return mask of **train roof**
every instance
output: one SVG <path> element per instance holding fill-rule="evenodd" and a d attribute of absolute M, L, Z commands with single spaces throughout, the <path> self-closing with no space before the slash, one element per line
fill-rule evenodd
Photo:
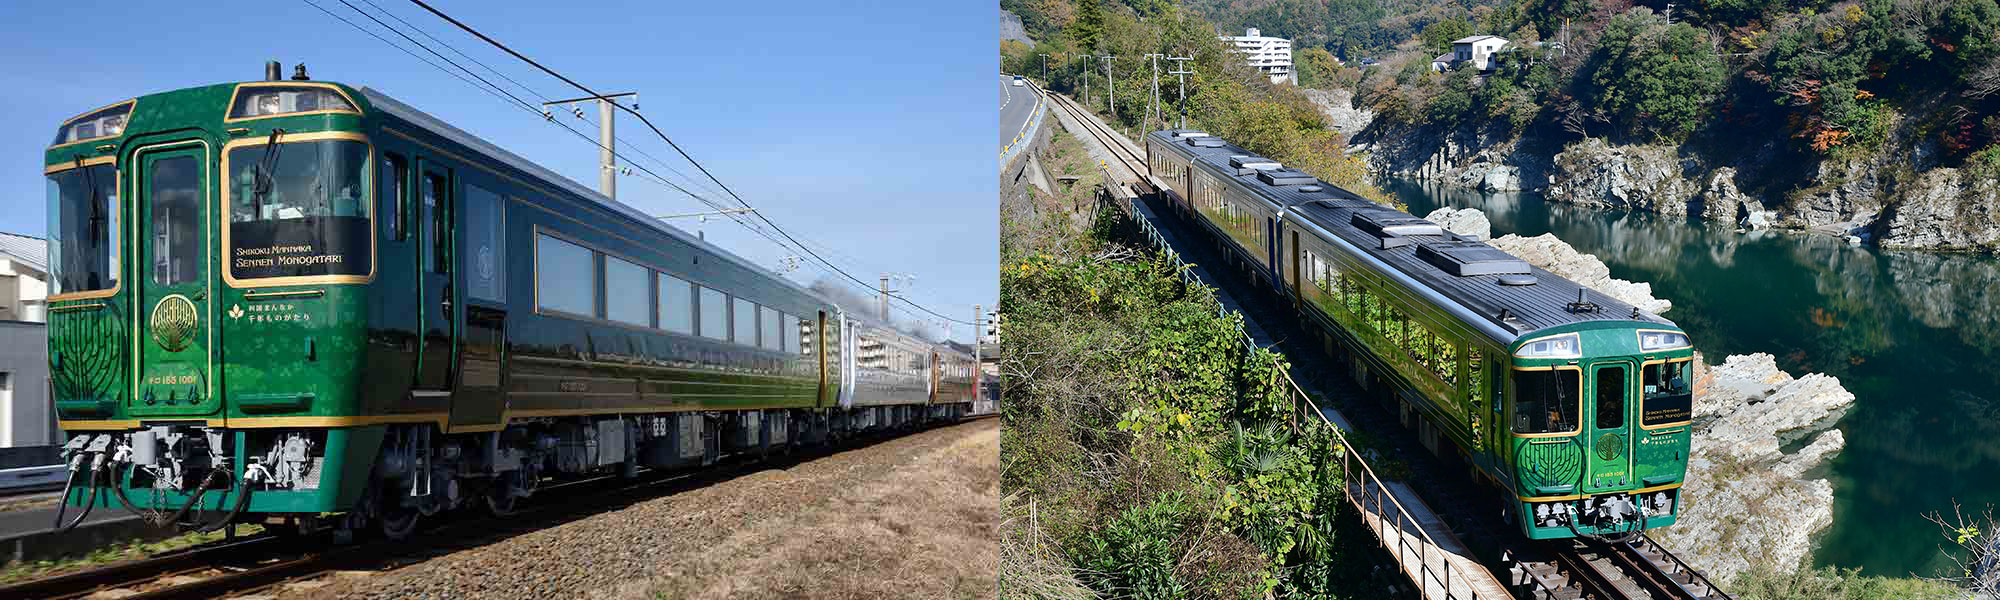
<path fill-rule="evenodd" d="M 1212 136 L 1191 129 L 1149 132 L 1148 137 L 1173 148 L 1210 174 L 1228 180 L 1263 199 L 1288 222 L 1300 223 L 1370 261 L 1375 268 L 1446 308 L 1497 339 L 1511 342 L 1530 332 L 1577 323 L 1619 321 L 1675 326 L 1671 321 L 1537 267 L 1482 242 L 1453 233 L 1429 221 L 1374 202 Z M 1597 310 L 1570 310 L 1579 301 L 1597 305 Z"/>
<path fill-rule="evenodd" d="M 706 251 L 827 305 L 834 304 L 831 300 L 773 271 L 696 236 L 689 236 L 683 231 L 639 210 L 526 159 L 373 88 L 361 87 L 360 91 L 375 110 L 392 115 L 473 150 L 480 152 L 525 174 L 544 180 L 576 195 L 631 218 L 664 234 Z"/>

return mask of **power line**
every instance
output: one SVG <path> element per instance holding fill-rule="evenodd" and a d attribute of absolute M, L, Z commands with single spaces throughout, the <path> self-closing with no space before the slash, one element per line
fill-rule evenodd
<path fill-rule="evenodd" d="M 309 5 L 355 29 L 430 66 L 504 102 L 509 101 L 538 116 L 543 114 L 531 105 L 507 92 L 489 80 L 442 55 L 384 22 L 355 6 L 346 2 L 341 3 L 384 28 L 396 33 L 412 44 L 423 48 L 434 56 L 451 64 L 466 75 L 455 72 L 340 15 L 310 0 L 303 0 Z M 724 206 L 700 194 L 695 193 L 638 164 L 639 170 L 648 178 L 717 210 L 727 210 Z M 450 48 L 456 53 L 506 79 L 531 94 L 544 98 L 541 94 L 442 41 L 403 19 L 395 18 L 401 23 Z M 731 215 L 733 221 L 770 242 L 782 248 L 786 245 L 756 223 L 745 221 Z M 657 164 L 697 185 L 701 184 L 700 180 L 695 180 L 658 157 L 646 152 L 642 148 L 632 147 L 637 151 Z M 592 139 L 587 135 L 561 122 L 552 120 L 552 123 L 583 140 L 601 148 L 602 144 Z M 815 255 L 825 265 L 814 265 L 827 273 L 838 272 L 838 267 Z M 830 246 L 807 238 L 803 241 L 838 255 Z M 935 313 L 905 298 L 896 295 L 899 300 L 926 311 Z M 372 2 L 367 3 L 393 18 L 396 16 Z M 897 310 L 913 316 L 919 316 L 903 307 L 897 306 Z M 713 191 L 712 187 L 701 185 L 708 191 Z M 849 260 L 859 262 L 850 256 L 844 256 Z M 635 162 L 629 157 L 624 157 L 630 163 Z M 479 81 L 468 79 L 467 74 Z"/>
<path fill-rule="evenodd" d="M 411 0 L 414 4 L 524 62 L 582 91 L 592 97 L 603 97 L 601 94 L 505 45 L 421 0 Z M 751 208 L 750 204 L 709 171 L 641 113 L 624 106 L 613 103 L 619 108 L 636 117 L 685 159 L 745 208 Z M 869 287 L 866 282 L 841 269 L 799 241 L 787 231 L 759 211 L 752 214 L 788 240 L 800 250 L 862 287 Z M 956 323 L 976 326 L 976 323 L 950 317 L 896 294 L 889 295 L 941 319 Z"/>

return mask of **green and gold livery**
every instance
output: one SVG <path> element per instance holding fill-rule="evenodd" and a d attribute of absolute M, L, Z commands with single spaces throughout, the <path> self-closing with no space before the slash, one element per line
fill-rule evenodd
<path fill-rule="evenodd" d="M 1505 495 L 1513 525 L 1529 538 L 1619 536 L 1674 523 L 1687 457 L 1692 404 L 1692 346 L 1673 323 L 1394 208 L 1385 207 L 1198 131 L 1170 130 L 1147 135 L 1150 175 L 1165 188 L 1172 208 L 1207 230 L 1242 270 L 1295 304 L 1344 373 L 1389 402 L 1432 452 L 1460 455 Z"/>
<path fill-rule="evenodd" d="M 853 358 L 840 341 L 866 325 L 808 290 L 373 90 L 326 82 L 268 80 L 188 88 L 123 100 L 66 121 L 46 153 L 51 271 L 49 350 L 54 405 L 72 457 L 97 452 L 120 468 L 79 480 L 70 502 L 110 504 L 124 491 L 140 511 L 186 506 L 248 514 L 345 514 L 399 531 L 407 515 L 461 504 L 457 491 L 507 504 L 547 476 L 618 468 L 700 466 L 728 454 L 828 439 L 843 432 L 963 415 L 971 404 L 957 395 L 878 403 L 841 402 Z"/>

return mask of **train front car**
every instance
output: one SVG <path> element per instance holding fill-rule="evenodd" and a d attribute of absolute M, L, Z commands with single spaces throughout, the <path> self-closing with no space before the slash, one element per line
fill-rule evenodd
<path fill-rule="evenodd" d="M 78 513 L 117 500 L 140 511 L 171 512 L 184 520 L 203 518 L 202 511 L 314 514 L 347 506 L 357 488 L 342 483 L 367 477 L 369 460 L 349 461 L 350 449 L 372 449 L 379 440 L 361 431 L 325 428 L 356 414 L 364 358 L 367 284 L 375 277 L 372 145 L 363 125 L 366 107 L 350 87 L 307 81 L 269 81 L 190 88 L 138 97 L 66 121 L 46 154 L 51 278 L 48 325 L 52 393 L 60 428 L 71 435 L 64 448 Z M 217 526 L 231 515 L 201 522 Z"/>
<path fill-rule="evenodd" d="M 1674 524 L 1691 436 L 1693 352 L 1684 333 L 1668 325 L 1624 321 L 1589 321 L 1532 332 L 1511 346 L 1506 395 L 1510 441 L 1498 463 L 1514 483 L 1511 510 L 1525 536 L 1535 539 L 1582 537 L 1622 538 L 1644 529 Z"/>
<path fill-rule="evenodd" d="M 373 526 L 392 539 L 410 535 L 419 516 L 479 505 L 503 514 L 551 478 L 704 467 L 732 455 L 762 456 L 785 445 L 822 443 L 848 432 L 920 421 L 927 401 L 920 346 L 901 364 L 867 365 L 906 376 L 856 394 L 849 331 L 833 306 L 805 288 L 373 90 L 305 80 L 271 80 L 183 89 L 130 99 L 65 122 L 47 156 L 51 282 L 49 333 L 52 393 L 70 470 L 70 515 L 120 505 L 154 519 L 204 528 L 257 520 L 346 535 Z"/>

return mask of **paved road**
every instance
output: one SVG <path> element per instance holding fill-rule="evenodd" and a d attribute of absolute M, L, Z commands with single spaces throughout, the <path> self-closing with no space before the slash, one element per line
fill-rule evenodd
<path fill-rule="evenodd" d="M 1021 131 L 1023 126 L 1033 113 L 1036 100 L 1030 87 L 1012 87 L 1012 75 L 1002 75 L 999 80 L 1001 109 L 1000 107 L 999 145 L 1005 148 Z"/>

